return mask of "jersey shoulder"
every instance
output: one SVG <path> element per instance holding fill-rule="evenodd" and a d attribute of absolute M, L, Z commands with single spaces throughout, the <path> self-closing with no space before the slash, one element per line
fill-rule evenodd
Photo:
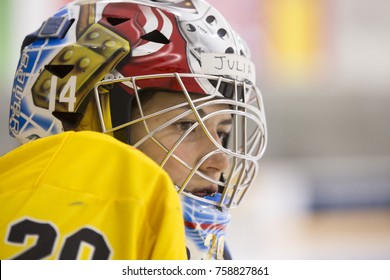
<path fill-rule="evenodd" d="M 6 213 L 0 217 L 0 238 L 7 243 L 0 244 L 1 258 L 11 258 L 22 251 L 20 246 L 5 241 L 12 235 L 13 229 L 20 230 L 29 226 L 51 228 L 57 237 L 58 242 L 46 246 L 57 246 L 47 258 L 60 258 L 67 248 L 78 255 L 64 255 L 70 258 L 80 257 L 88 259 L 90 257 L 82 247 L 72 248 L 66 246 L 65 237 L 80 238 L 85 242 L 92 242 L 92 247 L 103 245 L 104 258 L 123 259 L 179 259 L 186 258 L 185 249 L 184 226 L 179 198 L 169 177 L 164 170 L 141 152 L 109 136 L 94 132 L 66 132 L 60 134 L 36 140 L 14 150 L 0 158 L 0 202 Z M 96 238 L 100 240 L 98 244 L 93 243 Z"/>
<path fill-rule="evenodd" d="M 143 198 L 145 195 L 145 191 L 149 190 L 148 184 L 155 185 L 156 181 L 161 181 L 170 188 L 173 188 L 168 175 L 154 161 L 138 150 L 117 140 L 111 136 L 95 132 L 83 131 L 81 132 L 66 132 L 33 141 L 23 145 L 5 155 L 0 158 L 0 179 L 3 186 L 16 180 L 24 183 L 13 187 L 11 191 L 16 191 L 20 188 L 32 188 L 38 184 L 44 183 L 61 187 L 72 188 L 78 191 L 92 193 L 96 195 L 114 197 L 119 195 L 123 197 L 136 195 L 135 188 L 120 187 L 132 183 L 143 186 Z M 0 192 L 7 191 L 0 186 Z M 113 186 L 117 186 L 117 190 L 113 190 Z"/>

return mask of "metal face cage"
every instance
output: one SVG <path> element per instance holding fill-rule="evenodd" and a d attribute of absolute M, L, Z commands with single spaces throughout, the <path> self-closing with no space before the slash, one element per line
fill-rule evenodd
<path fill-rule="evenodd" d="M 129 134 L 133 125 L 141 123 L 145 130 L 145 136 L 134 143 L 128 143 L 137 148 L 147 141 L 152 141 L 166 154 L 159 164 L 163 169 L 169 160 L 173 160 L 187 170 L 186 179 L 176 186 L 178 193 L 216 206 L 230 208 L 239 204 L 256 177 L 258 170 L 258 162 L 264 153 L 267 142 L 267 136 L 266 123 L 261 93 L 258 88 L 249 83 L 228 78 L 208 75 L 201 75 L 172 73 L 121 78 L 106 79 L 99 82 L 95 85 L 94 90 L 98 113 L 102 132 L 115 135 L 126 130 Z M 183 101 L 152 113 L 145 113 L 143 109 L 142 94 L 150 84 L 159 84 L 159 80 L 164 85 L 170 84 L 169 89 L 154 89 L 158 91 L 173 91 L 182 95 Z M 186 138 L 196 130 L 204 133 L 214 148 L 202 156 L 196 164 L 189 164 L 175 153 L 180 146 L 185 144 Z M 127 105 L 127 112 L 122 113 L 129 117 L 122 119 L 121 123 L 113 123 L 111 116 L 116 109 L 107 105 L 108 95 L 115 95 L 113 88 L 119 87 L 126 89 L 132 105 Z M 170 146 L 164 145 L 159 138 L 159 133 L 179 120 L 189 116 L 197 120 Z M 221 175 L 219 179 L 211 178 L 199 170 L 203 162 L 218 154 L 223 154 L 229 160 L 229 167 Z M 232 123 L 229 135 L 223 142 L 215 138 L 206 126 L 207 121 L 222 115 L 227 115 L 231 117 Z M 217 195 L 197 196 L 186 190 L 193 176 L 198 176 L 218 186 Z M 171 118 L 156 128 L 149 127 L 148 122 L 155 118 L 160 118 L 165 114 L 174 112 L 180 108 L 180 113 Z M 223 109 L 214 111 L 206 115 L 199 113 L 214 105 L 223 105 Z M 199 93 L 190 91 L 194 83 L 200 84 L 206 91 Z M 139 113 L 136 118 L 131 118 L 131 112 L 135 107 Z"/>

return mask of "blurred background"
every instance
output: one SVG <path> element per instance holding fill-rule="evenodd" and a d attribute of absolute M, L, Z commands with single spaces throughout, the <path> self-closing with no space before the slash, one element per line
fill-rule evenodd
<path fill-rule="evenodd" d="M 390 2 L 386 0 L 247 0 L 238 1 L 208 0 L 220 10 L 251 47 L 253 59 L 257 66 L 257 81 L 265 101 L 269 135 L 268 149 L 260 164 L 260 173 L 257 181 L 240 207 L 232 211 L 232 224 L 227 238 L 233 255 L 237 259 L 390 259 L 390 77 Z M 2 0 L 0 11 L 0 56 L 1 60 L 0 77 L 0 155 L 17 146 L 17 142 L 8 136 L 8 109 L 13 77 L 19 56 L 19 48 L 25 35 L 37 29 L 46 18 L 68 1 L 44 0 Z"/>

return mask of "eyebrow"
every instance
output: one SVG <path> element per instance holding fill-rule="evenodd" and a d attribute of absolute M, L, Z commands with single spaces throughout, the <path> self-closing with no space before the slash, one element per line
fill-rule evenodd
<path fill-rule="evenodd" d="M 218 124 L 220 125 L 232 125 L 233 123 L 232 118 L 224 120 L 223 121 Z"/>
<path fill-rule="evenodd" d="M 230 119 L 226 119 L 220 122 L 219 125 L 232 125 L 233 121 L 232 118 L 228 118 Z M 197 109 L 197 111 L 202 118 L 206 116 L 207 115 L 205 111 L 202 109 Z M 188 105 L 184 107 L 188 107 L 186 108 L 190 109 L 192 108 Z"/>

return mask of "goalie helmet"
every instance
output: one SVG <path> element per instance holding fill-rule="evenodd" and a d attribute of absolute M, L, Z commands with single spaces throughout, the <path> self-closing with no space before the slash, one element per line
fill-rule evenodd
<path fill-rule="evenodd" d="M 171 147 L 160 146 L 167 155 L 160 164 L 163 168 L 168 159 L 172 158 L 188 170 L 187 180 L 177 187 L 178 192 L 188 197 L 225 209 L 238 205 L 256 176 L 258 168 L 258 161 L 264 152 L 267 140 L 266 125 L 261 94 L 255 83 L 255 68 L 245 43 L 230 26 L 217 10 L 202 0 L 138 0 L 118 1 L 80 0 L 68 4 L 43 23 L 39 30 L 27 36 L 23 43 L 14 81 L 10 108 L 9 125 L 10 134 L 22 143 L 68 130 L 91 130 L 109 134 L 126 143 L 138 146 L 149 139 L 159 142 L 155 134 L 163 129 L 167 124 L 150 132 L 145 121 L 177 108 L 187 108 L 187 113 L 196 116 L 196 123 Z M 196 165 L 189 165 L 176 155 L 175 151 L 189 132 L 199 126 L 216 148 L 207 154 Z M 136 120 L 132 116 L 132 110 L 142 111 L 142 94 L 151 91 L 171 91 L 183 95 L 186 101 L 172 108 L 167 108 L 150 116 L 141 114 Z M 208 130 L 205 121 L 212 116 L 199 115 L 199 109 L 221 103 L 229 107 L 223 113 L 232 117 L 232 130 L 224 143 L 219 143 Z M 230 162 L 229 167 L 219 179 L 211 178 L 199 171 L 199 166 L 214 154 L 224 154 Z M 193 176 L 199 176 L 219 186 L 218 199 L 193 195 L 185 189 Z M 145 122 L 147 137 L 136 143 L 130 143 L 132 124 Z"/>

